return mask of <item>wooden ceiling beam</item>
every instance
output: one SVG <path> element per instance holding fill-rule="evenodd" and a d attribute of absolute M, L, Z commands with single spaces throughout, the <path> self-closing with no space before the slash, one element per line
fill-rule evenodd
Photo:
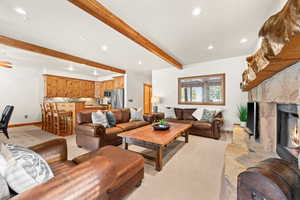
<path fill-rule="evenodd" d="M 18 40 L 1 35 L 0 36 L 0 44 L 1 44 L 24 50 L 29 51 L 40 54 L 57 58 L 77 63 L 82 64 L 101 69 L 124 74 L 126 73 L 126 71 L 121 69 L 106 65 L 93 61 L 75 56 L 69 54 L 54 50 L 43 47 L 33 44 Z"/>
<path fill-rule="evenodd" d="M 106 8 L 96 0 L 67 0 L 70 2 L 98 19 L 107 25 L 119 32 L 133 41 L 137 43 L 149 51 L 153 53 L 167 62 L 179 69 L 182 69 L 182 64 L 174 58 L 157 46 L 145 37 L 139 33 L 118 17 Z"/>

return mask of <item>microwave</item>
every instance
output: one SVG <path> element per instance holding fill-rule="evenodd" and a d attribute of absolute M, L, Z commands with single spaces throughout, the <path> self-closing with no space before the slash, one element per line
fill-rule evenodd
<path fill-rule="evenodd" d="M 104 97 L 111 97 L 111 91 L 104 91 Z"/>

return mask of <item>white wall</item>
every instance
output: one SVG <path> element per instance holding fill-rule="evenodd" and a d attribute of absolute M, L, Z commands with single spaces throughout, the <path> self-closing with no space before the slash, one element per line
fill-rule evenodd
<path fill-rule="evenodd" d="M 24 123 L 39 122 L 41 119 L 40 103 L 43 101 L 44 93 L 44 83 L 42 74 L 49 74 L 70 77 L 91 80 L 96 79 L 91 76 L 83 75 L 72 73 L 49 70 L 45 71 L 34 68 L 26 67 L 18 67 L 20 66 L 9 69 L 0 68 L 0 89 L 1 93 L 0 100 L 0 112 L 1 114 L 6 104 L 15 106 L 15 110 L 14 110 L 10 124 L 17 124 Z M 28 115 L 27 119 L 23 116 Z"/>
<path fill-rule="evenodd" d="M 152 73 L 153 96 L 161 97 L 161 102 L 159 107 L 167 105 L 185 108 L 195 108 L 199 107 L 212 108 L 225 108 L 224 117 L 225 121 L 224 130 L 232 130 L 233 124 L 239 121 L 237 117 L 237 106 L 242 103 L 247 103 L 247 93 L 240 90 L 240 82 L 242 77 L 242 73 L 245 68 L 246 64 L 246 56 L 241 57 L 237 57 L 208 62 L 189 65 L 184 66 L 184 70 L 179 70 L 175 68 L 170 68 L 159 70 L 154 70 Z M 219 73 L 226 73 L 226 106 L 210 106 L 188 105 L 178 105 L 178 78 L 192 76 L 214 74 Z"/>
<path fill-rule="evenodd" d="M 127 77 L 125 83 L 125 107 L 130 107 L 143 108 L 144 100 L 144 84 L 151 84 L 151 73 L 143 73 L 131 71 L 127 71 Z M 132 101 L 132 102 L 129 101 L 133 100 Z"/>

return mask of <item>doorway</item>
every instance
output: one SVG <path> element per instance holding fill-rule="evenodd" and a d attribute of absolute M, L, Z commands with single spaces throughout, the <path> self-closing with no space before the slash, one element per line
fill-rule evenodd
<path fill-rule="evenodd" d="M 151 113 L 152 109 L 151 99 L 152 97 L 152 85 L 150 84 L 144 84 L 144 113 L 146 114 Z"/>

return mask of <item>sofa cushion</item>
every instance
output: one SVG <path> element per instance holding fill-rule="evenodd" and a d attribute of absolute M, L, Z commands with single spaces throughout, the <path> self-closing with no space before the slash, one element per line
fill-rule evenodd
<path fill-rule="evenodd" d="M 195 120 L 195 119 L 192 115 L 195 111 L 197 109 L 183 109 L 183 120 Z"/>
<path fill-rule="evenodd" d="M 192 123 L 192 127 L 198 129 L 210 129 L 212 126 L 212 124 L 208 122 L 196 121 L 192 121 L 194 122 L 190 122 Z"/>
<path fill-rule="evenodd" d="M 190 124 L 195 120 L 181 120 L 166 118 L 168 119 L 164 119 L 168 122 L 179 123 Z"/>
<path fill-rule="evenodd" d="M 50 167 L 52 170 L 55 176 L 56 176 L 76 166 L 76 164 L 74 162 L 70 161 L 58 161 L 60 162 L 55 162 L 50 165 Z"/>
<path fill-rule="evenodd" d="M 133 123 L 135 124 L 136 128 L 142 127 L 150 124 L 150 122 L 144 121 L 134 121 Z"/>
<path fill-rule="evenodd" d="M 178 120 L 183 120 L 183 109 L 179 108 L 174 108 L 176 117 Z"/>
<path fill-rule="evenodd" d="M 119 128 L 120 128 L 124 131 L 128 131 L 136 128 L 137 126 L 138 125 L 134 122 L 128 122 L 126 123 L 122 123 L 115 125 Z"/>
<path fill-rule="evenodd" d="M 100 149 L 83 155 L 78 157 L 73 160 L 75 163 L 79 164 L 88 160 L 96 156 L 103 156 L 109 159 L 112 163 L 116 170 L 117 174 L 117 176 L 110 191 L 112 191 L 118 188 L 126 182 L 144 168 L 144 158 L 140 155 L 139 154 L 124 150 L 120 148 L 112 146 L 107 146 Z"/>
<path fill-rule="evenodd" d="M 79 124 L 88 123 L 92 123 L 92 113 L 90 112 L 81 112 L 77 114 L 77 123 Z"/>
<path fill-rule="evenodd" d="M 106 130 L 106 134 L 110 135 L 115 134 L 117 134 L 123 132 L 123 129 L 122 129 L 118 127 L 114 127 L 110 128 L 106 128 L 105 132 Z"/>
<path fill-rule="evenodd" d="M 117 110 L 112 110 L 113 115 L 114 114 L 116 121 L 116 123 L 121 123 L 122 121 L 122 113 L 120 109 L 115 109 Z"/>
<path fill-rule="evenodd" d="M 124 123 L 131 121 L 130 120 L 130 109 L 122 109 L 121 111 L 122 115 L 122 119 L 121 122 Z"/>

